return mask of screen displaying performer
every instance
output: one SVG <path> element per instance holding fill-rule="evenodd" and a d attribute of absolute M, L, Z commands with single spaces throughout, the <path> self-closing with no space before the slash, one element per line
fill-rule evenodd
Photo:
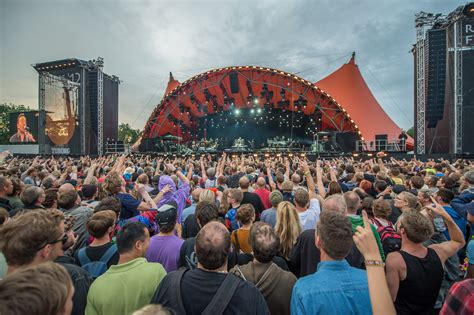
<path fill-rule="evenodd" d="M 37 141 L 38 117 L 37 112 L 24 112 L 20 113 L 10 113 L 10 129 L 11 135 L 9 141 L 11 143 L 36 143 Z"/>

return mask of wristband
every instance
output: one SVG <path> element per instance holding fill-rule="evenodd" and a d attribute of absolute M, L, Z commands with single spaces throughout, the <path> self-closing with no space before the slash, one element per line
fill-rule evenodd
<path fill-rule="evenodd" d="M 375 260 L 365 260 L 365 264 L 366 268 L 368 266 L 381 267 L 385 267 L 385 263 L 383 261 Z"/>

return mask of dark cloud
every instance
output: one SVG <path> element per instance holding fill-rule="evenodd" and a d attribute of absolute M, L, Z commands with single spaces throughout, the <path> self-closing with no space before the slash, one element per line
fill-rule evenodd
<path fill-rule="evenodd" d="M 101 56 L 105 58 L 105 72 L 117 75 L 123 80 L 120 90 L 120 121 L 130 123 L 137 128 L 142 128 L 146 119 L 163 95 L 170 70 L 180 82 L 210 68 L 233 65 L 257 64 L 276 68 L 295 73 L 314 82 L 334 71 L 348 60 L 352 51 L 356 51 L 359 67 L 373 93 L 386 111 L 401 127 L 408 128 L 413 124 L 413 60 L 409 51 L 415 39 L 414 16 L 419 10 L 447 13 L 464 2 L 458 1 L 260 1 L 116 1 L 44 1 L 2 0 L 0 4 L 0 102 L 22 103 L 35 108 L 37 103 L 37 76 L 30 64 L 69 57 L 91 59 Z"/>

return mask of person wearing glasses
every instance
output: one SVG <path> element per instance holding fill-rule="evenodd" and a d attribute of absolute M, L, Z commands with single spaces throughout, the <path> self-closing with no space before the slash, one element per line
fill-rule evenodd
<path fill-rule="evenodd" d="M 8 267 L 7 276 L 28 267 L 35 266 L 48 261 L 54 261 L 58 258 L 64 256 L 64 249 L 72 244 L 71 239 L 71 234 L 65 232 L 65 215 L 60 211 L 55 209 L 51 210 L 45 210 L 39 209 L 35 211 L 23 212 L 15 216 L 5 223 L 0 230 L 0 251 L 4 254 Z M 92 280 L 88 274 L 78 266 L 67 263 L 60 262 L 61 265 L 66 268 L 73 282 L 75 290 L 73 297 L 73 307 L 72 314 L 84 314 L 88 291 Z M 46 290 L 43 294 L 47 294 Z M 45 297 L 44 301 L 48 301 Z"/>

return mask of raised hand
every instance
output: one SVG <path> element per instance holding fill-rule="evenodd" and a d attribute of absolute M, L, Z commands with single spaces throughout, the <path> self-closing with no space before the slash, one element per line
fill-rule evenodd
<path fill-rule="evenodd" d="M 172 189 L 173 188 L 169 185 L 165 185 L 162 189 L 161 192 L 166 193 L 171 191 Z"/>

